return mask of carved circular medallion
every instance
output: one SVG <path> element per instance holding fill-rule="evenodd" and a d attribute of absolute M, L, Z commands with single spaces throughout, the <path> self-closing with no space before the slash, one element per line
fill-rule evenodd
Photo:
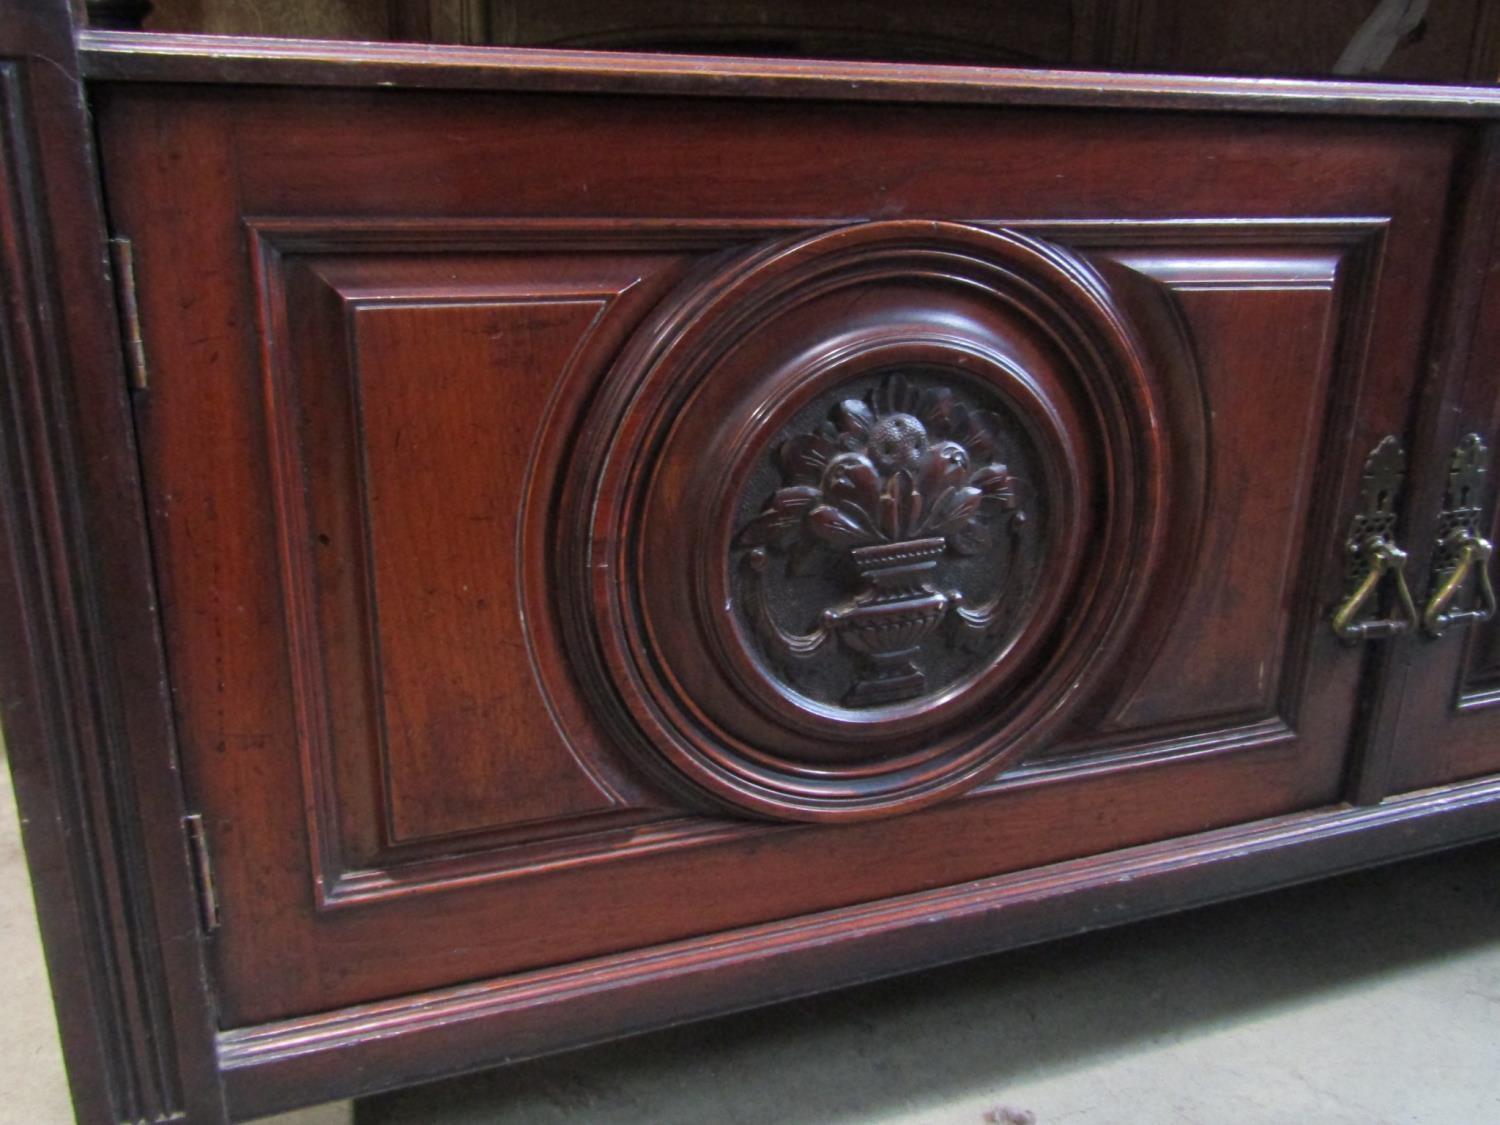
<path fill-rule="evenodd" d="M 995 655 L 1015 642 L 1036 607 L 1049 527 L 1066 510 L 1067 498 L 1054 494 L 1023 410 L 958 368 L 929 363 L 867 370 L 871 357 L 860 355 L 864 376 L 839 382 L 802 409 L 751 465 L 733 517 L 730 581 L 724 592 L 738 634 L 724 649 L 747 690 L 797 694 L 801 709 L 859 720 L 862 714 L 933 697 L 993 662 Z"/>
<path fill-rule="evenodd" d="M 1155 400 L 1134 342 L 1098 276 L 1063 251 L 1023 236 L 947 223 L 869 223 L 763 249 L 684 286 L 632 340 L 593 411 L 568 506 L 580 513 L 563 566 L 579 610 L 569 630 L 584 671 L 638 756 L 661 775 L 757 815 L 805 819 L 857 817 L 915 808 L 990 775 L 1053 731 L 1107 663 L 1145 594 L 1158 559 L 1166 467 Z"/>

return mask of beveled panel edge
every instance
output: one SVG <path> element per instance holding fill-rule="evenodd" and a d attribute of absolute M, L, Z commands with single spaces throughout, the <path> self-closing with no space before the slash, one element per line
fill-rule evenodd
<path fill-rule="evenodd" d="M 241 217 L 246 229 L 283 252 L 348 252 L 356 249 L 371 252 L 419 249 L 426 251 L 569 250 L 722 250 L 726 240 L 773 237 L 852 224 L 862 220 L 852 217 L 771 219 L 749 217 L 695 219 L 624 217 L 545 218 L 498 215 L 490 217 L 374 217 L 270 215 L 248 214 Z"/>
<path fill-rule="evenodd" d="M 249 213 L 240 218 L 247 229 L 281 251 L 422 250 L 559 249 L 721 249 L 725 238 L 774 237 L 856 225 L 871 220 L 862 216 L 773 218 L 739 217 L 685 218 L 587 216 L 551 218 L 508 215 L 418 218 L 396 215 L 381 217 Z M 1187 216 L 1058 218 L 993 215 L 954 220 L 978 227 L 1019 231 L 1084 251 L 1116 244 L 1123 235 L 1142 246 L 1180 244 L 1185 232 L 1207 245 L 1263 244 L 1270 238 L 1278 244 L 1320 247 L 1352 247 L 1389 229 L 1389 215 L 1353 215 Z"/>
<path fill-rule="evenodd" d="M 89 80 L 479 90 L 863 101 L 1225 111 L 1406 117 L 1489 118 L 1500 116 L 1500 90 L 1480 87 L 1272 78 L 1222 77 L 821 60 L 814 61 L 505 47 L 468 47 L 86 30 L 77 34 L 83 73 Z"/>
<path fill-rule="evenodd" d="M 324 910 L 356 907 L 415 894 L 458 890 L 547 874 L 779 832 L 807 830 L 808 825 L 713 818 L 700 815 L 665 816 L 655 820 L 617 824 L 610 821 L 630 815 L 629 811 L 576 821 L 581 830 L 545 840 L 481 846 L 463 854 L 388 862 L 377 868 L 339 870 L 324 888 L 317 905 Z M 1122 747 L 1122 739 L 1065 754 L 1032 759 L 961 796 L 957 801 L 971 801 L 1039 787 L 1067 784 L 1144 768 L 1171 766 L 1191 760 L 1274 749 L 1296 737 L 1295 730 L 1278 718 L 1267 718 L 1207 731 L 1193 731 L 1159 739 L 1135 740 Z"/>
<path fill-rule="evenodd" d="M 1295 726 L 1272 705 L 1265 711 L 1190 717 L 1180 721 L 1113 730 L 1066 739 L 1053 750 L 1023 761 L 1015 770 L 976 790 L 978 794 L 1011 787 L 1027 779 L 1040 779 L 1061 771 L 1072 779 L 1107 772 L 1121 765 L 1180 760 L 1212 754 L 1274 746 L 1299 737 Z"/>
<path fill-rule="evenodd" d="M 1140 218 L 1062 219 L 993 217 L 975 220 L 976 225 L 998 226 L 1027 231 L 1079 250 L 1115 246 L 1122 234 L 1128 234 L 1137 246 L 1174 245 L 1183 242 L 1183 233 L 1190 233 L 1202 243 L 1213 245 L 1265 244 L 1268 234 L 1279 244 L 1320 247 L 1353 247 L 1365 238 L 1388 230 L 1392 219 L 1382 215 L 1293 216 L 1205 216 Z"/>
<path fill-rule="evenodd" d="M 1415 793 L 1372 807 L 1336 806 L 1004 876 L 328 1013 L 221 1032 L 217 1047 L 234 1116 L 257 1116 L 327 1099 L 357 1095 L 743 1009 L 1236 897 L 1471 842 L 1500 833 L 1500 780 L 1492 779 Z"/>
<path fill-rule="evenodd" d="M 385 648 L 381 642 L 382 600 L 378 592 L 376 538 L 372 520 L 375 510 L 372 494 L 363 351 L 358 347 L 359 319 L 370 312 L 442 308 L 512 308 L 519 305 L 590 305 L 596 310 L 587 330 L 575 343 L 575 354 L 588 342 L 617 299 L 640 279 L 636 278 L 620 289 L 575 286 L 555 291 L 440 297 L 386 294 L 368 297 L 338 293 L 343 305 L 343 325 L 348 352 L 351 410 L 359 421 L 353 428 L 353 459 L 363 545 L 361 581 L 368 601 L 365 610 L 372 632 L 369 656 L 372 698 L 384 701 L 390 696 Z M 528 668 L 536 679 L 547 713 L 574 763 L 608 806 L 588 815 L 607 817 L 635 813 L 617 787 L 566 738 L 556 707 L 538 667 L 535 636 L 522 617 L 521 626 L 525 637 Z M 389 707 L 383 702 L 375 708 L 381 778 L 383 829 L 390 844 L 396 846 L 451 839 L 461 832 L 403 834 L 399 831 L 394 791 L 392 741 Z M 531 481 L 545 427 L 539 425 L 527 453 L 527 465 L 517 523 L 524 525 Z M 475 831 L 504 833 L 528 823 L 533 826 L 556 822 L 550 818 L 540 821 L 493 824 Z M 323 907 L 334 896 L 347 871 L 340 869 L 318 904 Z M 296 580 L 316 587 L 307 558 Z M 549 396 L 544 415 L 552 414 L 562 380 Z M 517 558 L 516 573 L 523 573 L 523 563 Z M 560 817 L 563 824 L 576 818 Z M 317 645 L 320 663 L 324 651 Z M 514 548 L 519 555 L 519 535 Z"/>
<path fill-rule="evenodd" d="M 293 706 L 296 749 L 303 792 L 303 812 L 315 900 L 322 901 L 339 868 L 337 788 L 332 776 L 322 654 L 315 643 L 320 633 L 312 564 L 304 547 L 311 542 L 311 521 L 304 481 L 306 473 L 294 409 L 296 402 L 286 311 L 285 275 L 280 247 L 250 226 L 246 232 L 252 284 L 257 348 L 276 542 L 277 579 L 281 595 L 281 616 Z"/>

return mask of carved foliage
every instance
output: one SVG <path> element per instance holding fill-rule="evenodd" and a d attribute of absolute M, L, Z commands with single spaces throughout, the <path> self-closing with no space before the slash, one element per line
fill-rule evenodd
<path fill-rule="evenodd" d="M 1138 612 L 1159 563 L 1167 465 L 1156 392 L 1104 280 L 1063 249 L 1022 235 L 943 222 L 866 223 L 763 246 L 697 275 L 640 330 L 621 355 L 586 428 L 573 508 L 588 515 L 567 571 L 576 604 L 590 607 L 569 633 L 590 690 L 629 750 L 661 779 L 758 815 L 811 820 L 857 818 L 911 810 L 973 785 L 1036 746 L 1100 679 Z"/>
<path fill-rule="evenodd" d="M 865 395 L 841 400 L 812 432 L 789 437 L 774 450 L 785 483 L 738 533 L 734 546 L 746 549 L 741 558 L 743 606 L 772 661 L 783 664 L 819 654 L 834 636 L 856 657 L 859 673 L 841 702 L 849 706 L 865 706 L 920 696 L 929 683 L 917 654 L 947 624 L 950 644 L 968 634 L 987 635 L 999 620 L 1017 543 L 1000 544 L 1001 536 L 1019 537 L 1028 515 L 1019 506 L 1017 483 L 1001 456 L 1002 417 L 994 412 L 973 407 L 946 385 L 927 385 L 900 372 L 888 375 Z M 824 608 L 811 632 L 796 633 L 779 625 L 765 590 L 764 574 L 772 556 L 784 556 L 791 576 L 830 569 L 855 572 L 853 596 Z M 979 609 L 967 609 L 960 589 L 939 589 L 941 560 L 950 553 L 961 556 L 993 556 L 1000 591 Z"/>

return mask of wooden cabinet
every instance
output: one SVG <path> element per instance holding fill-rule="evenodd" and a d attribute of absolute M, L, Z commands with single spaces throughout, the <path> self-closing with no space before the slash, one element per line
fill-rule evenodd
<path fill-rule="evenodd" d="M 1142 81 L 849 63 L 754 63 L 256 43 L 84 33 L 80 62 L 61 13 L 13 49 L 83 70 L 97 144 L 95 182 L 75 108 L 52 89 L 55 136 L 72 137 L 75 232 L 5 165 L 12 196 L 52 238 L 26 308 L 76 309 L 63 278 L 113 241 L 123 323 L 11 318 L 34 338 L 108 349 L 62 401 L 47 400 L 44 352 L 9 369 L 64 445 L 20 444 L 6 528 L 17 551 L 39 497 L 76 522 L 46 530 L 76 570 L 17 577 L 78 600 L 77 621 L 26 614 L 108 673 L 72 709 L 95 716 L 101 777 L 68 782 L 108 831 L 81 856 L 115 881 L 75 928 L 145 957 L 135 975 L 94 983 L 121 1011 L 79 1032 L 124 1044 L 114 1102 L 216 1120 L 399 1083 L 1222 897 L 1481 836 L 1500 828 L 1500 631 L 1485 619 L 1497 504 L 1486 452 L 1500 437 L 1492 94 L 1184 79 Z M 21 718 L 17 771 L 62 768 L 56 737 L 28 737 Z M 17 648 L 6 690 L 30 699 L 21 670 L 45 661 Z"/>
<path fill-rule="evenodd" d="M 1407 412 L 1423 343 L 1404 314 L 1437 283 L 1437 237 L 1459 136 L 1427 127 L 1274 121 L 1249 132 L 1138 115 L 577 100 L 504 95 L 210 94 L 111 88 L 99 116 L 112 229 L 130 240 L 151 385 L 134 399 L 185 783 L 215 861 L 221 1010 L 231 1024 L 255 1022 L 958 882 L 1336 801 L 1347 765 L 1363 659 L 1325 626 L 1345 573 L 1341 545 L 1367 451 Z M 1182 188 L 1157 201 L 1162 168 Z"/>
<path fill-rule="evenodd" d="M 1139 70 L 1152 73 L 1199 73 L 1316 77 L 1363 75 L 1410 82 L 1494 82 L 1500 72 L 1495 0 L 1426 0 L 1422 5 L 1381 5 L 1375 0 L 1220 0 L 1210 5 L 1191 0 L 987 0 L 932 0 L 920 5 L 891 0 L 434 0 L 86 0 L 93 26 L 183 32 L 359 39 L 805 58 L 860 58 L 904 62 Z"/>
<path fill-rule="evenodd" d="M 1403 791 L 1471 779 L 1500 770 L 1500 626 L 1491 610 L 1488 620 L 1465 619 L 1476 607 L 1495 606 L 1494 563 L 1488 551 L 1500 533 L 1494 447 L 1500 439 L 1500 382 L 1495 373 L 1500 315 L 1500 288 L 1494 279 L 1494 244 L 1481 238 L 1467 250 L 1483 280 L 1444 331 L 1453 333 L 1446 346 L 1454 356 L 1454 380 L 1447 389 L 1445 424 L 1433 436 L 1419 510 L 1429 514 L 1409 525 L 1418 575 L 1423 577 L 1429 603 L 1449 585 L 1457 591 L 1452 605 L 1458 616 L 1452 628 L 1429 613 L 1427 637 L 1441 628 L 1441 637 L 1388 654 L 1370 693 L 1379 699 L 1379 721 L 1368 755 L 1379 789 Z"/>

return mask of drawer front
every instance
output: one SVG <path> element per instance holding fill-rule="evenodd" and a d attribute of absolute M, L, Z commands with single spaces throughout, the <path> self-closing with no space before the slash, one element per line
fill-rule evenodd
<path fill-rule="evenodd" d="M 1023 110 L 474 94 L 102 89 L 100 120 L 114 223 L 133 240 L 152 383 L 135 400 L 185 784 L 204 821 L 222 909 L 213 949 L 227 1027 L 821 911 L 1329 803 L 1342 797 L 1363 660 L 1326 627 L 1342 588 L 1341 534 L 1370 447 L 1407 424 L 1457 137 L 1444 127 Z"/>

